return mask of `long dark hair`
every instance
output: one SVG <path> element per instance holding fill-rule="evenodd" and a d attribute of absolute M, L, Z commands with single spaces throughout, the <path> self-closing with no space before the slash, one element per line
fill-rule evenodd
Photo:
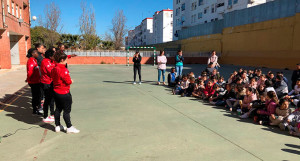
<path fill-rule="evenodd" d="M 162 53 L 166 52 L 164 50 L 160 50 L 160 56 L 162 56 Z"/>
<path fill-rule="evenodd" d="M 279 103 L 278 99 L 275 92 L 273 91 L 269 91 L 268 93 L 267 91 L 267 96 L 277 104 Z"/>
<path fill-rule="evenodd" d="M 62 51 L 61 50 L 57 51 L 54 55 L 54 59 L 58 64 L 59 62 L 60 64 L 61 60 L 66 60 L 67 59 L 67 55 Z"/>

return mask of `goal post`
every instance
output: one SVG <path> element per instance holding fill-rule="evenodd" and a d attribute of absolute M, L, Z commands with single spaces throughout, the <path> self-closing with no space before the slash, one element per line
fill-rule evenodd
<path fill-rule="evenodd" d="M 153 66 L 157 65 L 156 64 L 156 47 L 128 47 L 127 50 L 127 54 L 126 55 L 127 59 L 127 63 L 126 63 L 128 67 L 129 65 L 129 63 L 130 59 L 129 61 L 130 57 L 129 54 L 130 50 L 135 50 L 139 49 L 148 50 L 153 50 L 154 54 L 153 53 L 153 58 L 154 62 L 153 60 Z"/>

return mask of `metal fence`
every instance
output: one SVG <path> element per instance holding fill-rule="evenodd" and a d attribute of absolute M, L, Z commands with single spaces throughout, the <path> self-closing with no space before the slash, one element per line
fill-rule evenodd
<path fill-rule="evenodd" d="M 129 51 L 129 53 L 126 51 L 66 51 L 64 52 L 68 55 L 75 54 L 78 56 L 84 57 L 82 56 L 89 57 L 125 57 L 130 56 L 128 57 L 133 57 L 135 53 L 135 51 Z M 140 50 L 140 55 L 143 57 L 154 57 L 154 51 L 144 51 Z M 165 55 L 168 57 L 172 57 L 176 55 L 177 53 L 177 51 L 165 51 Z M 156 51 L 156 55 L 158 55 L 161 53 L 158 51 Z"/>
<path fill-rule="evenodd" d="M 238 26 L 248 24 L 260 22 L 277 19 L 287 17 L 293 16 L 297 13 L 300 13 L 300 0 L 276 0 L 267 3 L 248 8 L 231 12 L 224 14 L 224 19 L 204 24 L 197 25 L 184 29 L 180 30 L 178 34 L 180 40 L 192 37 L 199 36 L 222 33 L 223 28 Z"/>
<path fill-rule="evenodd" d="M 129 55 L 127 51 L 66 51 L 65 53 L 68 55 L 75 54 L 80 57 L 128 57 L 126 56 L 132 57 L 135 53 L 135 51 L 129 51 Z M 184 56 L 185 57 L 208 57 L 212 54 L 209 52 L 190 52 L 186 53 L 185 51 Z M 140 55 L 143 57 L 154 57 L 154 51 L 140 51 Z M 177 51 L 165 51 L 166 58 L 167 57 L 174 57 L 177 55 Z M 160 51 L 156 51 L 156 56 L 160 55 Z M 217 54 L 220 58 L 221 54 L 222 53 L 218 53 Z"/>

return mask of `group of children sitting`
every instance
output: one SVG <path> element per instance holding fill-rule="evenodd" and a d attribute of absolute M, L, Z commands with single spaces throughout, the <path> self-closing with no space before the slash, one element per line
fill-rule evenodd
<path fill-rule="evenodd" d="M 216 106 L 223 106 L 228 110 L 237 113 L 241 119 L 251 118 L 256 123 L 266 125 L 279 126 L 281 130 L 288 130 L 291 135 L 300 136 L 300 105 L 299 101 L 300 97 L 300 80 L 299 77 L 293 90 L 289 92 L 288 89 L 287 80 L 281 72 L 279 72 L 275 75 L 270 70 L 267 75 L 263 74 L 261 69 L 249 70 L 240 69 L 232 73 L 226 82 L 217 69 L 203 71 L 197 79 L 192 71 L 186 75 L 177 76 L 174 68 L 172 68 L 171 72 L 168 76 L 168 85 L 173 88 L 171 92 L 175 95 L 180 95 L 183 97 L 195 97 Z M 297 107 L 292 111 L 289 105 Z"/>

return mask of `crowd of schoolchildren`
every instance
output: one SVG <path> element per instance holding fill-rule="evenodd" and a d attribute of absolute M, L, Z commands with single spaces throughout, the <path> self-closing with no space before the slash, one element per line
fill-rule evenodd
<path fill-rule="evenodd" d="M 72 103 L 72 96 L 70 92 L 70 86 L 73 82 L 70 76 L 67 66 L 67 59 L 77 55 L 66 55 L 64 52 L 64 45 L 60 44 L 57 49 L 51 46 L 47 51 L 45 46 L 41 44 L 36 44 L 35 48 L 29 49 L 27 55 L 28 59 L 27 64 L 27 77 L 26 81 L 29 85 L 31 89 L 32 97 L 32 103 L 33 115 L 39 115 L 43 116 L 43 122 L 48 123 L 55 122 L 56 127 L 55 128 L 55 132 L 65 131 L 68 133 L 79 133 L 80 131 L 71 125 L 70 115 Z M 63 110 L 63 118 L 65 122 L 67 127 L 62 126 L 60 123 L 60 115 Z M 54 110 L 54 104 L 55 103 L 56 107 Z M 48 114 L 50 108 L 50 116 Z"/>
<path fill-rule="evenodd" d="M 228 80 L 225 80 L 220 74 L 216 68 L 211 69 L 210 63 L 207 69 L 203 71 L 199 77 L 195 77 L 195 75 L 192 71 L 185 75 L 177 75 L 175 68 L 171 68 L 171 72 L 168 76 L 168 84 L 172 89 L 172 93 L 175 95 L 180 95 L 183 97 L 196 97 L 215 106 L 221 106 L 229 111 L 236 112 L 241 119 L 251 118 L 256 123 L 264 125 L 275 126 L 279 126 L 281 130 L 287 130 L 291 135 L 300 136 L 300 102 L 299 104 L 300 96 L 300 64 L 297 64 L 297 70 L 293 71 L 292 82 L 292 90 L 288 91 L 288 81 L 284 74 L 280 72 L 274 73 L 270 70 L 268 73 L 264 74 L 261 69 L 249 70 L 240 69 L 237 71 L 233 71 Z M 295 110 L 291 109 L 295 106 Z"/>

